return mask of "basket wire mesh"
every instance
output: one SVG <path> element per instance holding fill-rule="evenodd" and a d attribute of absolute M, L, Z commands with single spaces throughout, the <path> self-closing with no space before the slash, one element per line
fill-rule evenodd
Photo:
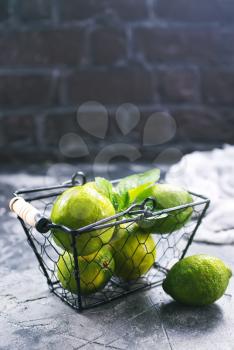
<path fill-rule="evenodd" d="M 84 227 L 74 230 L 61 225 L 56 225 L 49 220 L 52 207 L 58 195 L 62 194 L 66 189 L 84 184 L 86 179 L 83 173 L 78 172 L 68 181 L 61 185 L 42 188 L 38 188 L 16 191 L 14 195 L 21 196 L 27 201 L 32 203 L 39 210 L 43 217 L 42 224 L 34 228 L 26 224 L 23 220 L 19 218 L 29 243 L 35 254 L 41 271 L 46 278 L 51 291 L 63 301 L 78 311 L 108 302 L 139 290 L 160 285 L 164 279 L 169 268 L 176 262 L 184 257 L 204 216 L 209 204 L 209 200 L 203 196 L 190 192 L 194 202 L 188 204 L 162 210 L 155 211 L 155 201 L 149 198 L 138 204 L 134 204 L 122 212 Z M 100 249 L 88 257 L 79 257 L 76 240 L 79 235 L 94 231 L 104 233 L 111 228 L 117 229 L 122 228 L 129 233 L 121 246 L 120 251 L 123 266 L 118 266 L 119 270 L 128 270 L 130 275 L 135 276 L 133 280 L 125 275 L 125 279 L 114 276 L 113 269 L 109 268 L 108 278 L 100 290 L 97 286 L 97 281 L 102 278 L 102 268 L 97 269 L 98 263 L 96 265 L 96 272 L 88 282 L 83 279 L 81 268 L 81 259 L 86 268 L 89 263 L 97 260 L 99 252 L 104 246 L 100 237 Z M 127 247 L 131 229 L 134 225 L 148 219 L 160 218 L 161 225 L 170 216 L 176 219 L 174 228 L 169 232 L 161 234 L 157 233 L 153 234 L 145 233 L 143 240 L 135 236 L 133 249 L 129 255 Z M 72 254 L 68 254 L 54 238 L 54 229 L 60 229 L 71 238 Z M 179 213 L 187 208 L 192 208 L 192 217 L 179 228 Z M 112 252 L 111 260 L 115 261 L 117 256 L 112 244 L 112 240 L 106 244 Z M 141 274 L 145 259 L 149 262 L 151 267 L 145 274 Z M 59 261 L 62 261 L 65 267 L 61 270 Z M 146 243 L 151 239 L 151 250 Z M 106 271 L 111 265 L 111 261 L 107 262 Z M 139 259 L 139 252 L 146 252 Z M 67 283 L 61 283 L 61 277 Z M 66 276 L 62 276 L 65 268 Z M 148 208 L 151 201 L 151 209 Z M 113 183 L 119 182 L 116 179 Z"/>

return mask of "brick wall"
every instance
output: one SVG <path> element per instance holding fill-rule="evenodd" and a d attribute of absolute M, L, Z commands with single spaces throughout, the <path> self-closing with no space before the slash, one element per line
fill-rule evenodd
<path fill-rule="evenodd" d="M 223 142 L 234 143 L 234 2 L 229 0 L 70 0 L 0 0 L 0 160 L 20 159 L 36 161 L 50 159 L 62 160 L 66 158 L 59 150 L 58 144 L 66 133 L 74 133 L 80 136 L 88 143 L 91 153 L 114 141 L 125 142 L 141 147 L 143 130 L 149 116 L 156 111 L 164 111 L 170 113 L 176 122 L 177 132 L 165 144 L 143 149 L 147 157 L 153 149 L 177 146 L 186 150 L 196 145 L 204 148 Z M 77 124 L 77 107 L 90 99 L 102 103 L 107 109 L 110 121 L 106 138 L 101 140 L 90 135 Z M 127 102 L 135 104 L 141 113 L 141 120 L 127 136 L 121 133 L 116 121 L 116 111 L 120 105 Z"/>

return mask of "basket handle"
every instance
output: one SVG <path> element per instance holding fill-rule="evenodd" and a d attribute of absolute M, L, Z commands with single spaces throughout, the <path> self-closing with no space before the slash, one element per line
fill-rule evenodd
<path fill-rule="evenodd" d="M 31 226 L 36 228 L 38 231 L 43 233 L 48 232 L 49 228 L 47 228 L 47 223 L 48 225 L 49 220 L 43 217 L 42 216 L 38 210 L 29 203 L 25 201 L 22 197 L 15 197 L 13 198 L 12 198 L 9 204 L 10 210 L 15 213 L 19 217 L 27 224 Z"/>

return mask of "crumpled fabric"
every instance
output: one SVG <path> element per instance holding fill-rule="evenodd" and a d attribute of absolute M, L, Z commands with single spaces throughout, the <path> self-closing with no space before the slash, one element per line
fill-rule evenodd
<path fill-rule="evenodd" d="M 234 244 L 234 146 L 228 145 L 224 145 L 222 149 L 215 149 L 211 151 L 202 152 L 196 151 L 183 157 L 179 162 L 170 168 L 166 176 L 166 182 L 175 184 L 183 187 L 193 192 L 204 195 L 212 201 L 204 219 L 195 236 L 194 240 L 202 242 L 217 244 Z"/>

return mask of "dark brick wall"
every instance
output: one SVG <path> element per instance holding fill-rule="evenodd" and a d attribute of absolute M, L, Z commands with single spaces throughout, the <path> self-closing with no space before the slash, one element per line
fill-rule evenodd
<path fill-rule="evenodd" d="M 59 142 L 66 133 L 74 133 L 81 136 L 87 142 L 92 153 L 113 142 L 121 142 L 134 145 L 144 150 L 146 157 L 158 148 L 173 147 L 176 145 L 184 150 L 188 150 L 195 146 L 204 148 L 225 142 L 234 143 L 234 1 L 230 0 L 71 0 L 0 0 L 0 160 L 63 160 L 64 156 L 59 152 Z M 86 133 L 77 123 L 77 109 L 82 103 L 91 100 L 98 101 L 107 107 L 110 120 L 105 138 L 101 140 Z M 149 116 L 156 111 L 162 111 L 170 113 L 176 122 L 177 128 L 175 135 L 163 145 L 147 148 L 142 147 L 143 130 Z M 141 114 L 141 119 L 128 135 L 121 133 L 116 121 L 116 111 L 120 105 L 126 102 L 136 104 Z"/>

